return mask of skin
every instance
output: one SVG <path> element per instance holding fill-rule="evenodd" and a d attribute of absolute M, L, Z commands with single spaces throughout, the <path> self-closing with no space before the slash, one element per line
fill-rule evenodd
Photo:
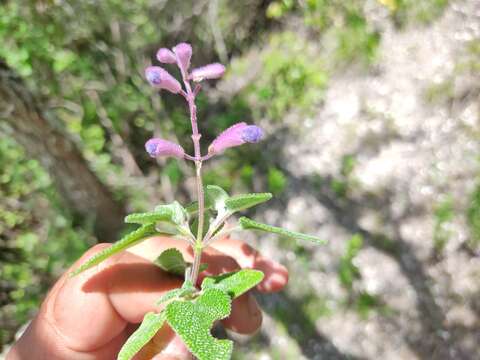
<path fill-rule="evenodd" d="M 97 266 L 73 278 L 68 277 L 69 269 L 50 290 L 37 315 L 7 355 L 6 360 L 42 359 L 57 360 L 97 360 L 114 359 L 122 345 L 142 320 L 145 313 L 149 311 L 159 311 L 163 307 L 155 307 L 155 302 L 165 291 L 182 286 L 182 279 L 167 274 L 151 263 L 166 248 L 176 247 L 181 251 L 188 262 L 194 258 L 188 245 L 174 239 L 162 237 L 155 237 L 109 259 Z M 215 243 L 202 253 L 202 263 L 208 263 L 208 269 L 199 275 L 199 284 L 205 276 L 237 270 L 241 268 L 255 268 L 265 272 L 265 278 L 257 287 L 258 291 L 266 293 L 280 291 L 288 282 L 288 273 L 285 267 L 263 256 L 244 242 L 229 238 L 225 238 Z M 260 328 L 262 321 L 262 314 L 254 297 L 248 293 L 234 300 L 231 315 L 222 322 L 225 328 L 241 334 L 252 334 Z M 192 358 L 181 341 L 168 326 L 164 326 L 150 343 L 134 359 L 188 359 Z M 70 269 L 76 268 L 94 254 L 106 248 L 110 244 L 98 244 L 85 253 Z"/>

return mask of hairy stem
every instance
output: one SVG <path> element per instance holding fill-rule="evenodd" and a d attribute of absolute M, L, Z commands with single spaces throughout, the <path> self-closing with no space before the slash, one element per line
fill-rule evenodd
<path fill-rule="evenodd" d="M 185 74 L 182 73 L 186 91 L 186 98 L 189 108 L 192 131 L 192 139 L 194 146 L 195 165 L 196 175 L 196 182 L 198 206 L 198 228 L 195 247 L 194 248 L 194 259 L 189 280 L 195 285 L 197 280 L 201 261 L 203 235 L 204 219 L 204 212 L 205 208 L 204 201 L 204 194 L 202 177 L 201 172 L 202 164 L 200 144 L 201 135 L 198 130 L 197 119 L 196 115 L 195 94 L 191 88 L 190 83 Z"/>

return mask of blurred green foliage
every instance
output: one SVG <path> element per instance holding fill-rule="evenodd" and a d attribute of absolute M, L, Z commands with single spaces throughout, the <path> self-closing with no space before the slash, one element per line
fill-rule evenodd
<path fill-rule="evenodd" d="M 354 235 L 348 242 L 344 254 L 340 260 L 339 270 L 338 272 L 340 283 L 349 290 L 352 290 L 353 286 L 355 280 L 360 278 L 360 273 L 358 267 L 354 264 L 354 260 L 363 246 L 363 240 L 362 236 L 358 235 Z"/>
<path fill-rule="evenodd" d="M 470 229 L 471 241 L 470 245 L 474 248 L 478 247 L 480 243 L 480 184 L 477 185 L 470 195 L 470 202 L 469 206 L 467 210 L 467 216 L 468 224 Z"/>
<path fill-rule="evenodd" d="M 48 175 L 40 166 L 37 161 L 27 158 L 24 151 L 9 138 L 3 138 L 0 142 L 0 214 L 0 286 L 2 310 L 0 314 L 1 327 L 0 339 L 8 340 L 16 327 L 30 319 L 51 283 L 52 279 L 57 277 L 92 244 L 90 229 L 76 227 L 71 218 L 61 207 Z"/>
<path fill-rule="evenodd" d="M 449 224 L 453 219 L 455 215 L 454 203 L 452 197 L 447 197 L 441 201 L 436 204 L 434 211 L 435 222 L 433 238 L 434 242 L 434 247 L 437 254 L 441 254 L 443 251 L 448 241 L 452 234 L 452 231 L 448 227 Z"/>
<path fill-rule="evenodd" d="M 348 293 L 348 298 L 345 304 L 349 307 L 353 307 L 361 318 L 367 318 L 372 311 L 379 311 L 386 315 L 390 312 L 390 310 L 377 295 L 372 294 L 365 290 L 355 286 L 361 279 L 361 274 L 359 268 L 355 263 L 355 259 L 358 255 L 364 244 L 363 236 L 355 233 L 348 242 L 344 253 L 340 260 L 338 272 L 339 281 Z"/>

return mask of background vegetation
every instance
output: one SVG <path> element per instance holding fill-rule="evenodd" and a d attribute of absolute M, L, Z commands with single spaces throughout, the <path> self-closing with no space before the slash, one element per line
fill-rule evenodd
<path fill-rule="evenodd" d="M 208 88 L 199 99 L 199 117 L 205 145 L 221 130 L 238 121 L 255 121 L 267 129 L 268 139 L 258 146 L 233 150 L 206 168 L 205 183 L 217 184 L 233 192 L 249 189 L 273 192 L 277 197 L 265 215 L 274 221 L 291 223 L 298 230 L 320 234 L 331 242 L 324 251 L 280 239 L 258 243 L 262 250 L 287 263 L 294 276 L 286 293 L 261 299 L 267 314 L 263 331 L 237 355 L 238 359 L 359 358 L 478 358 L 479 303 L 472 294 L 479 288 L 480 188 L 478 177 L 478 82 L 480 47 L 479 17 L 468 17 L 476 1 L 420 0 L 309 0 L 181 1 L 159 0 L 52 1 L 16 0 L 0 4 L 0 55 L 2 71 L 0 114 L 0 348 L 11 343 L 18 328 L 33 316 L 48 288 L 59 274 L 92 244 L 117 237 L 114 221 L 125 211 L 144 211 L 163 201 L 189 200 L 191 184 L 182 182 L 193 170 L 177 160 L 150 161 L 142 145 L 153 134 L 177 140 L 190 151 L 189 124 L 183 103 L 171 95 L 154 93 L 143 78 L 143 68 L 154 61 L 155 49 L 188 40 L 194 47 L 194 64 L 219 60 L 228 66 L 226 78 Z M 84 160 L 100 183 L 110 203 L 91 212 L 89 195 L 78 201 L 61 184 L 86 181 L 67 168 L 66 173 L 54 171 L 69 162 L 74 168 Z M 419 112 L 405 117 L 413 122 L 401 123 L 403 106 L 386 105 L 379 110 L 360 98 L 371 86 L 379 91 L 372 98 L 402 98 L 405 108 L 413 91 Z M 81 156 L 73 158 L 37 149 L 38 142 L 48 147 L 49 134 L 59 132 Z M 434 54 L 425 49 L 417 69 L 410 66 L 419 59 L 405 57 L 402 63 L 394 64 L 393 48 L 408 52 L 427 45 L 431 38 L 449 51 Z M 439 61 L 448 72 L 401 89 L 403 79 L 434 68 Z M 392 145 L 404 142 L 414 147 L 412 158 L 407 150 L 382 158 Z M 27 130 L 37 115 L 43 119 L 41 136 L 35 138 Z M 469 36 L 452 40 L 445 37 L 464 26 L 473 28 Z M 389 173 L 394 179 L 382 185 L 368 180 Z M 419 185 L 414 174 L 428 171 L 429 178 Z M 435 116 L 451 127 L 429 127 Z M 111 234 L 98 224 L 112 218 Z M 468 264 L 468 274 L 457 272 L 456 264 Z M 446 162 L 441 149 L 450 149 L 446 159 L 462 159 L 456 163 Z M 14 109 L 32 105 L 26 117 Z M 422 145 L 436 136 L 444 136 L 430 147 Z M 339 100 L 342 112 L 327 111 Z M 414 195 L 421 185 L 430 196 Z M 410 233 L 408 227 L 414 219 L 420 222 Z M 455 285 L 460 277 L 469 281 L 465 286 Z M 360 109 L 347 121 L 352 106 Z M 349 103 L 353 91 L 361 100 Z M 414 166 L 412 172 L 402 171 L 406 164 Z M 410 296 L 396 290 L 408 287 Z M 15 87 L 14 97 L 5 96 Z M 423 154 L 434 154 L 423 162 Z M 400 93 L 387 90 L 398 86 Z M 383 76 L 395 70 L 394 77 Z"/>

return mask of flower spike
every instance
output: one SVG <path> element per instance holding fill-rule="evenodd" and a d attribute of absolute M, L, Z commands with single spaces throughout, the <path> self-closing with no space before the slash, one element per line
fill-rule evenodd
<path fill-rule="evenodd" d="M 247 125 L 244 121 L 233 125 L 221 133 L 210 145 L 208 150 L 209 154 L 217 154 L 223 152 L 225 149 L 242 145 L 246 143 L 256 143 L 263 139 L 264 134 L 263 130 L 259 127 L 254 125 Z"/>
<path fill-rule="evenodd" d="M 158 138 L 152 138 L 146 142 L 145 147 L 146 151 L 149 153 L 150 157 L 154 158 L 162 156 L 171 156 L 179 158 L 183 158 L 185 154 L 184 149 L 179 145 L 173 142 Z"/>
<path fill-rule="evenodd" d="M 165 89 L 173 93 L 179 93 L 181 90 L 181 86 L 179 82 L 171 75 L 167 71 L 160 67 L 156 66 L 148 66 L 145 71 L 145 76 L 148 81 L 153 87 L 161 89 Z"/>
<path fill-rule="evenodd" d="M 213 63 L 205 66 L 193 69 L 189 78 L 196 82 L 201 81 L 205 79 L 216 79 L 222 77 L 225 72 L 225 66 L 219 63 Z"/>

